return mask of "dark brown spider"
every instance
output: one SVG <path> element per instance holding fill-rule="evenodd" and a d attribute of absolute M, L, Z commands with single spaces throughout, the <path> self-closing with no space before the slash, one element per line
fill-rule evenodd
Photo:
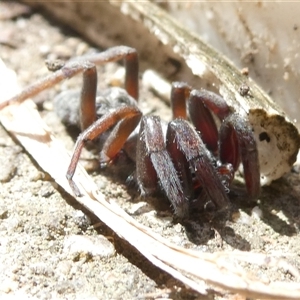
<path fill-rule="evenodd" d="M 149 194 L 157 190 L 158 184 L 170 201 L 177 216 L 181 218 L 187 218 L 194 203 L 207 203 L 209 198 L 216 210 L 225 210 L 229 205 L 228 190 L 235 173 L 242 161 L 247 192 L 251 198 L 256 198 L 260 191 L 260 179 L 257 147 L 251 128 L 247 122 L 231 111 L 223 98 L 211 92 L 204 90 L 194 90 L 186 84 L 178 82 L 173 83 L 171 97 L 173 116 L 174 120 L 167 124 L 166 134 L 164 130 L 164 126 L 159 117 L 155 116 L 143 116 L 138 107 L 138 56 L 136 50 L 125 46 L 119 46 L 80 60 L 71 61 L 45 79 L 28 88 L 9 102 L 21 101 L 57 83 L 66 78 L 69 78 L 83 71 L 83 84 L 80 101 L 79 116 L 80 125 L 82 132 L 78 137 L 70 164 L 66 176 L 75 195 L 80 196 L 80 191 L 73 180 L 74 175 L 81 151 L 86 142 L 97 139 L 100 135 L 107 134 L 100 156 L 100 164 L 105 164 L 113 160 L 123 148 L 125 152 L 134 139 L 135 152 L 128 154 L 136 160 L 136 179 L 142 194 Z M 109 100 L 101 100 L 100 107 L 96 104 L 97 84 L 97 73 L 95 65 L 119 60 L 124 59 L 126 72 L 125 79 L 125 91 L 121 98 Z M 221 125 L 218 129 L 211 112 L 220 120 Z M 139 124 L 139 131 L 134 135 L 135 129 Z M 187 121 L 187 110 L 191 123 Z"/>

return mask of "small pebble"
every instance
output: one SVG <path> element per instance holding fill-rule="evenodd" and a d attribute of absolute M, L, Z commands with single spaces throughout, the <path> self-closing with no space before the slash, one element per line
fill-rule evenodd
<path fill-rule="evenodd" d="M 252 210 L 252 216 L 257 219 L 262 219 L 263 214 L 261 209 L 257 206 L 255 206 Z"/>
<path fill-rule="evenodd" d="M 251 217 L 249 215 L 242 211 L 237 212 L 239 213 L 234 213 L 232 216 L 233 222 L 241 224 L 251 224 Z"/>
<path fill-rule="evenodd" d="M 75 212 L 74 210 L 73 217 L 74 223 L 80 227 L 80 228 L 84 229 L 88 228 L 91 224 L 91 221 L 89 217 L 80 210 L 76 210 Z"/>
<path fill-rule="evenodd" d="M 114 255 L 115 249 L 112 243 L 105 237 L 101 235 L 93 236 L 74 235 L 70 235 L 65 238 L 64 245 L 64 252 L 74 254 L 78 253 L 89 254 L 93 256 L 110 257 Z"/>

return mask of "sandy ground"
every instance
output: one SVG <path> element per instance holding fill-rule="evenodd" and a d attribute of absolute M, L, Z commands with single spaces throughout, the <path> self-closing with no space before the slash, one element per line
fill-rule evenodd
<path fill-rule="evenodd" d="M 125 241 L 116 236 L 108 227 L 78 204 L 72 198 L 57 187 L 51 178 L 41 170 L 16 141 L 15 142 L 0 125 L 0 163 L 1 167 L 0 182 L 0 291 L 1 299 L 21 298 L 37 299 L 227 299 L 231 296 L 212 293 L 204 297 L 187 288 L 150 263 Z M 209 252 L 238 249 L 268 254 L 275 257 L 283 256 L 294 266 L 300 268 L 300 237 L 299 233 L 300 217 L 299 177 L 297 169 L 263 190 L 258 202 L 251 205 L 245 205 L 240 197 L 233 197 L 234 210 L 226 224 L 212 229 L 210 225 L 193 223 L 193 228 L 185 227 L 173 221 L 169 205 L 165 199 L 155 198 L 141 199 L 135 188 L 126 186 L 125 181 L 110 170 L 97 171 L 93 164 L 90 170 L 103 193 L 112 201 L 114 201 L 138 220 L 174 243 L 188 248 Z M 0 44 L 0 56 L 10 69 L 16 70 L 20 85 L 24 86 L 49 73 L 44 64 L 45 59 L 64 59 L 94 51 L 93 47 L 65 28 L 58 27 L 37 13 L 30 14 L 13 18 L 0 14 L 1 39 Z M 65 90 L 74 85 L 80 85 L 80 80 L 76 79 L 60 85 L 34 99 L 45 104 L 40 104 L 41 112 L 47 123 L 71 152 L 73 142 L 64 126 L 60 122 L 53 111 L 52 98 L 61 90 Z M 143 87 L 141 98 L 141 107 L 146 112 L 156 112 L 166 119 L 170 118 L 170 110 L 158 99 Z M 263 280 L 280 281 L 297 281 L 290 273 L 269 268 L 257 268 L 246 264 L 247 269 Z M 101 86 L 107 86 L 120 68 L 117 64 L 101 67 Z M 82 156 L 87 159 L 96 157 L 86 151 Z M 89 242 L 91 247 L 87 250 L 81 246 Z M 146 99 L 151 97 L 151 107 Z"/>

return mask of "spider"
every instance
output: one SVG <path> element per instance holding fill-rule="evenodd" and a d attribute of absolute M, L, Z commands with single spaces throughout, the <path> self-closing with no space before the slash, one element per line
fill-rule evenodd
<path fill-rule="evenodd" d="M 121 151 L 125 151 L 136 163 L 136 180 L 142 194 L 150 194 L 156 191 L 159 186 L 169 200 L 174 210 L 176 216 L 183 219 L 188 217 L 194 204 L 197 203 L 204 206 L 209 201 L 217 211 L 226 210 L 230 204 L 228 196 L 229 187 L 240 164 L 242 162 L 247 192 L 251 198 L 256 198 L 260 191 L 260 177 L 257 147 L 250 125 L 230 108 L 222 97 L 210 91 L 193 89 L 185 83 L 177 82 L 172 83 L 171 102 L 173 120 L 167 124 L 163 123 L 158 116 L 148 115 L 143 115 L 138 107 L 138 55 L 135 49 L 125 46 L 118 46 L 85 58 L 70 61 L 63 65 L 57 67 L 53 74 L 31 86 L 7 102 L 20 102 L 61 81 L 83 72 L 83 84 L 81 92 L 79 108 L 79 121 L 82 132 L 77 139 L 66 177 L 75 195 L 80 196 L 81 194 L 73 179 L 82 149 L 88 141 L 97 141 L 99 136 L 105 136 L 100 155 L 100 162 L 103 166 L 113 161 Z M 96 65 L 116 61 L 124 59 L 125 69 L 125 89 L 116 96 L 112 91 L 108 97 L 102 97 L 101 103 L 96 104 L 97 88 L 97 76 Z M 215 122 L 213 115 L 220 120 L 219 130 Z"/>

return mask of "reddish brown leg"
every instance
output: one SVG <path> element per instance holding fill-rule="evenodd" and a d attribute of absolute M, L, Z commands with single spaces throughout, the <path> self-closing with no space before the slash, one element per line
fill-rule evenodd
<path fill-rule="evenodd" d="M 97 82 L 97 71 L 95 66 L 85 70 L 83 74 L 83 84 L 81 92 L 80 106 L 79 115 L 80 123 L 80 127 L 81 131 L 86 129 L 97 119 L 96 112 L 96 104 Z"/>
<path fill-rule="evenodd" d="M 138 57 L 137 53 L 135 49 L 124 46 L 120 46 L 111 48 L 103 52 L 84 57 L 84 60 L 88 61 L 92 64 L 99 65 L 104 63 L 117 61 L 123 58 L 125 63 L 125 88 L 128 94 L 137 100 L 138 98 Z M 96 106 L 95 102 L 97 89 L 97 73 L 96 68 L 84 70 L 83 77 L 83 83 L 81 95 L 80 108 L 80 118 L 81 130 L 84 130 L 90 126 L 96 119 Z M 64 69 L 68 68 L 67 64 Z"/>
<path fill-rule="evenodd" d="M 36 95 L 42 91 L 51 87 L 65 79 L 70 78 L 79 73 L 83 73 L 84 80 L 82 101 L 92 110 L 94 110 L 93 105 L 94 99 L 92 99 L 93 91 L 95 84 L 94 82 L 90 83 L 90 80 L 95 81 L 97 79 L 93 77 L 91 69 L 94 68 L 94 64 L 98 65 L 119 60 L 124 59 L 126 72 L 125 79 L 125 88 L 130 95 L 137 100 L 138 98 L 138 56 L 136 50 L 132 48 L 124 46 L 118 46 L 106 50 L 106 51 L 88 56 L 83 57 L 67 62 L 63 67 L 52 74 L 40 80 L 24 89 L 21 93 L 6 101 L 0 103 L 0 109 L 8 105 L 15 103 L 20 103 L 27 99 Z M 88 112 L 88 117 L 82 122 L 85 129 L 88 127 L 88 123 L 92 124 L 94 117 L 94 113 Z"/>
<path fill-rule="evenodd" d="M 260 192 L 260 176 L 257 145 L 251 129 L 247 123 L 240 117 L 236 114 L 232 114 L 227 118 L 223 122 L 220 129 L 220 158 L 222 162 L 231 163 L 235 170 L 237 169 L 241 158 L 243 166 L 245 181 L 248 193 L 253 198 L 257 198 Z"/>
<path fill-rule="evenodd" d="M 211 200 L 215 204 L 217 209 L 226 209 L 230 203 L 224 187 L 216 170 L 213 165 L 212 157 L 196 131 L 192 128 L 188 122 L 182 119 L 176 119 L 169 123 L 167 134 L 167 138 L 168 142 L 175 143 L 177 147 L 184 155 L 192 171 Z M 177 157 L 172 157 L 173 161 L 177 159 Z"/>
<path fill-rule="evenodd" d="M 180 144 L 177 139 L 181 137 L 177 135 L 176 130 L 172 130 L 172 125 L 168 125 L 166 140 L 166 148 L 172 160 L 175 167 L 180 180 L 183 186 L 183 190 L 185 195 L 186 195 L 187 199 L 192 200 L 194 199 L 194 187 L 192 173 L 189 164 L 185 155 L 182 150 L 179 146 Z"/>
<path fill-rule="evenodd" d="M 109 62 L 115 62 L 124 59 L 125 71 L 125 88 L 128 94 L 134 98 L 134 99 L 138 100 L 138 95 L 139 91 L 138 82 L 139 84 L 138 75 L 139 70 L 138 55 L 136 49 L 130 47 L 124 46 L 117 46 L 107 49 L 106 51 L 88 56 L 85 56 L 83 59 L 91 62 L 97 65 L 103 64 Z"/>
<path fill-rule="evenodd" d="M 201 137 L 203 141 L 206 145 L 208 149 L 216 155 L 218 150 L 218 130 L 214 120 L 210 111 L 207 107 L 205 103 L 211 95 L 207 91 L 201 90 L 202 91 L 197 90 L 193 90 L 188 100 L 188 109 L 190 118 L 196 129 L 201 133 Z"/>
<path fill-rule="evenodd" d="M 242 160 L 246 185 L 249 195 L 254 198 L 258 196 L 260 191 L 260 179 L 258 155 L 256 144 L 252 131 L 248 124 L 237 114 L 231 114 L 230 109 L 223 98 L 216 94 L 205 90 L 194 90 L 190 92 L 189 107 L 190 116 L 197 129 L 201 132 L 203 141 L 209 145 L 208 140 L 212 144 L 216 137 L 211 138 L 210 135 L 215 134 L 215 129 L 209 131 L 208 127 L 210 123 L 209 118 L 205 120 L 204 109 L 197 107 L 201 102 L 222 121 L 219 135 L 220 143 L 219 155 L 222 163 L 231 163 L 236 172 L 241 160 Z M 192 115 L 198 111 L 203 112 L 203 125 L 196 124 L 197 120 L 197 114 L 194 119 Z M 207 123 L 207 129 L 204 128 Z M 216 146 L 215 144 L 213 150 Z"/>
<path fill-rule="evenodd" d="M 137 147 L 137 177 L 140 188 L 143 193 L 151 193 L 156 190 L 159 183 L 173 207 L 176 215 L 181 218 L 187 217 L 189 212 L 189 204 L 184 194 L 183 189 L 175 168 L 169 155 L 166 149 L 161 124 L 159 117 L 153 116 L 147 116 L 142 118 L 140 132 Z"/>
<path fill-rule="evenodd" d="M 109 149 L 108 153 L 104 153 L 104 156 L 107 157 L 113 153 L 119 152 L 122 146 L 128 137 L 130 133 L 128 129 L 129 128 L 128 124 L 131 122 L 136 125 L 138 119 L 142 116 L 140 111 L 137 107 L 133 106 L 125 106 L 116 109 L 116 110 L 105 115 L 96 121 L 84 131 L 80 134 L 76 142 L 73 154 L 66 176 L 73 191 L 76 196 L 80 196 L 81 194 L 78 188 L 72 178 L 73 178 L 80 155 L 82 149 L 84 145 L 87 141 L 93 140 L 120 121 L 127 120 L 127 123 L 124 129 L 119 128 L 119 143 L 114 143 L 107 149 Z M 114 157 L 110 157 L 111 160 Z"/>
<path fill-rule="evenodd" d="M 190 98 L 194 99 L 201 102 L 221 120 L 224 120 L 230 113 L 231 112 L 229 107 L 224 99 L 220 96 L 210 91 L 208 91 L 203 89 L 201 90 L 192 90 L 190 94 Z"/>
<path fill-rule="evenodd" d="M 85 71 L 95 68 L 94 64 L 86 61 L 79 62 L 69 62 L 63 67 L 52 74 L 44 78 L 25 88 L 23 91 L 7 101 L 1 102 L 0 109 L 4 108 L 6 106 L 11 104 L 20 103 L 31 97 L 35 96 L 39 93 L 55 85 L 65 79 L 71 78 L 77 74 L 83 72 L 83 76 L 85 76 Z"/>
<path fill-rule="evenodd" d="M 179 82 L 172 83 L 171 99 L 171 103 L 173 114 L 173 119 L 181 117 L 181 118 L 186 119 L 186 102 L 188 99 L 188 106 L 189 116 L 196 129 L 201 133 L 202 140 L 203 140 L 209 150 L 216 154 L 218 150 L 218 129 L 212 116 L 211 111 L 222 120 L 230 113 L 229 108 L 224 99 L 215 93 L 204 90 L 191 90 L 191 87 L 185 83 Z"/>
<path fill-rule="evenodd" d="M 127 118 L 123 120 L 122 120 L 116 124 L 106 140 L 101 151 L 99 160 L 101 165 L 104 166 L 116 156 L 123 146 L 126 141 L 128 137 L 133 131 L 136 127 L 140 121 L 141 117 L 141 114 L 138 115 L 129 119 Z"/>
<path fill-rule="evenodd" d="M 187 118 L 186 105 L 186 100 L 189 96 L 190 94 L 191 88 L 188 84 L 181 82 L 174 82 L 172 83 L 171 96 L 171 106 L 173 115 L 172 119 L 181 118 L 185 119 Z"/>
<path fill-rule="evenodd" d="M 214 120 L 211 113 L 212 112 L 222 121 L 230 112 L 229 108 L 224 99 L 218 95 L 212 92 L 205 90 L 193 90 L 190 94 L 188 101 L 188 109 L 191 120 L 197 130 L 200 131 L 203 142 L 206 144 L 207 148 L 211 151 L 216 155 L 218 151 L 218 130 Z"/>

